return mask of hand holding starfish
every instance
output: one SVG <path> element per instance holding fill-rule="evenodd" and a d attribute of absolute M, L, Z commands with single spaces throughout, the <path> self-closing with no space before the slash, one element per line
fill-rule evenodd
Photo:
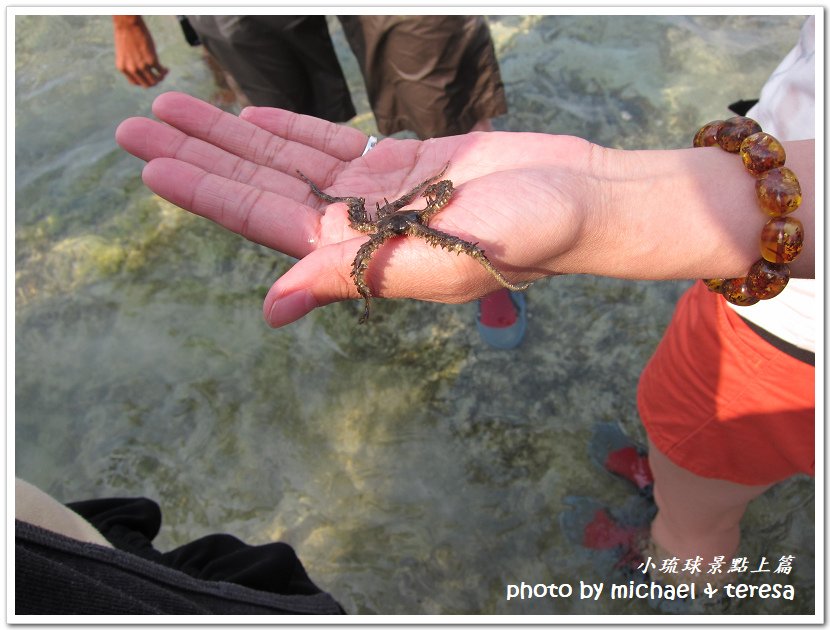
<path fill-rule="evenodd" d="M 543 208 L 520 202 L 530 195 L 521 192 L 524 186 L 535 187 L 539 171 L 485 142 L 492 134 L 471 134 L 425 142 L 385 140 L 363 158 L 366 136 L 357 130 L 281 110 L 250 107 L 238 118 L 184 94 L 168 93 L 157 98 L 152 111 L 163 123 L 144 118 L 127 119 L 118 129 L 117 140 L 128 151 L 148 162 L 143 174 L 145 183 L 161 196 L 182 207 L 210 219 L 247 238 L 302 260 L 278 280 L 265 298 L 264 313 L 267 321 L 276 327 L 294 321 L 317 306 L 362 295 L 350 277 L 357 254 L 376 225 L 369 220 L 362 199 L 383 200 L 371 213 L 385 220 L 383 234 L 404 217 L 403 207 L 419 202 L 424 238 L 396 238 L 373 254 L 371 268 L 361 270 L 365 296 L 403 297 L 457 303 L 479 298 L 507 282 L 517 287 L 546 274 L 532 250 L 543 244 L 542 237 L 550 231 L 566 238 L 572 230 L 563 211 L 560 231 L 553 225 L 537 230 Z M 462 257 L 440 250 L 431 229 L 477 245 L 508 280 L 500 281 L 472 248 Z M 486 175 L 496 160 L 503 170 L 511 166 L 520 177 Z M 454 185 L 431 180 L 450 161 Z M 426 209 L 413 186 L 428 179 Z M 489 165 L 480 167 L 477 161 L 463 155 L 480 157 Z M 313 181 L 319 193 L 312 192 L 306 181 Z M 439 213 L 450 194 L 453 202 Z M 304 181 L 297 173 L 297 168 L 309 177 Z"/>
<path fill-rule="evenodd" d="M 517 291 L 527 289 L 530 283 L 512 284 L 496 269 L 477 245 L 427 226 L 430 218 L 447 205 L 453 193 L 453 186 L 450 180 L 435 181 L 443 176 L 449 166 L 448 162 L 441 172 L 418 184 L 407 193 L 392 202 L 385 199 L 382 208 L 378 201 L 374 219 L 370 219 L 365 209 L 365 199 L 356 197 L 333 197 L 323 192 L 308 178 L 299 171 L 299 176 L 308 183 L 315 195 L 330 203 L 345 202 L 348 207 L 350 225 L 353 229 L 370 234 L 370 240 L 361 246 L 353 262 L 351 275 L 359 294 L 364 298 L 365 309 L 358 323 L 363 323 L 369 319 L 371 290 L 364 278 L 371 256 L 388 240 L 397 236 L 411 236 L 420 237 L 433 246 L 468 255 L 476 260 L 505 288 Z M 420 192 L 428 202 L 425 208 L 418 210 L 402 211 Z"/>
<path fill-rule="evenodd" d="M 404 194 L 402 198 L 377 208 L 398 222 L 414 185 L 430 178 L 448 163 L 454 191 L 451 204 L 431 218 L 429 227 L 483 247 L 494 266 L 514 285 L 565 272 L 643 279 L 738 277 L 757 259 L 757 244 L 750 238 L 737 238 L 759 217 L 753 187 L 739 160 L 718 149 L 627 151 L 606 149 L 577 138 L 537 133 L 476 133 L 424 141 L 385 139 L 363 157 L 367 137 L 356 129 L 272 108 L 246 108 L 238 118 L 184 94 L 166 93 L 154 100 L 153 112 L 162 122 L 137 117 L 121 123 L 115 136 L 122 148 L 147 161 L 142 178 L 153 191 L 179 206 L 210 219 L 247 238 L 301 259 L 270 288 L 264 303 L 264 316 L 271 326 L 282 326 L 327 303 L 361 296 L 350 276 L 354 259 L 374 227 L 362 223 L 367 211 L 353 200 L 377 200 Z M 392 239 L 375 252 L 363 278 L 372 295 L 457 303 L 479 298 L 500 287 L 495 277 L 471 256 L 450 256 L 420 237 Z M 791 267 L 794 277 L 813 277 L 815 256 L 814 198 L 814 141 L 786 142 L 787 162 L 799 174 L 804 200 L 799 212 L 807 237 L 803 252 Z M 324 196 L 316 195 L 296 171 L 300 169 Z M 436 187 L 429 192 L 436 200 L 446 194 Z"/>

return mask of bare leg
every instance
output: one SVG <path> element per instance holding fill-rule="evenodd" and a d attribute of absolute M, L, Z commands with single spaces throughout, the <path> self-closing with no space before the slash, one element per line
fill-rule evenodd
<path fill-rule="evenodd" d="M 654 497 L 659 510 L 651 529 L 652 538 L 660 551 L 683 560 L 701 556 L 706 564 L 718 556 L 724 556 L 728 561 L 737 550 L 740 540 L 740 521 L 750 501 L 765 492 L 771 485 L 752 486 L 698 476 L 676 465 L 649 442 L 649 463 L 654 476 Z"/>
<path fill-rule="evenodd" d="M 221 107 L 235 104 L 242 108 L 252 105 L 249 100 L 231 74 L 223 69 L 218 60 L 203 46 L 201 46 L 203 57 L 214 79 L 216 87 L 216 92 L 212 95 L 211 100 L 214 104 Z"/>

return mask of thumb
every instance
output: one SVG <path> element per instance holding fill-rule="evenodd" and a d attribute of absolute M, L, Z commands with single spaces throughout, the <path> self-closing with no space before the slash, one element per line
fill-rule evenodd
<path fill-rule="evenodd" d="M 266 295 L 263 306 L 263 315 L 267 323 L 272 327 L 277 328 L 294 322 L 318 307 L 359 296 L 350 277 L 351 263 L 360 244 L 360 238 L 347 241 L 315 250 L 300 260 L 278 279 Z"/>

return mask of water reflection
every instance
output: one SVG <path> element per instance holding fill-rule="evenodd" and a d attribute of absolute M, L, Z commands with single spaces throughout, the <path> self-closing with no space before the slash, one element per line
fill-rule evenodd
<path fill-rule="evenodd" d="M 370 327 L 356 327 L 358 303 L 323 308 L 286 329 L 272 331 L 261 321 L 261 299 L 270 284 L 292 261 L 191 216 L 150 194 L 140 182 L 140 163 L 114 147 L 113 130 L 126 116 L 147 114 L 154 95 L 171 88 L 210 98 L 215 87 L 198 51 L 186 47 L 173 16 L 149 18 L 163 62 L 172 69 L 160 88 L 146 92 L 131 86 L 113 69 L 109 17 L 17 16 L 16 21 L 15 129 L 16 473 L 64 500 L 111 495 L 146 495 L 161 502 L 165 516 L 160 548 L 224 530 L 255 543 L 281 539 L 296 546 L 313 579 L 355 613 L 650 613 L 645 604 L 570 600 L 506 603 L 503 590 L 509 581 L 568 582 L 608 580 L 606 564 L 566 543 L 557 521 L 565 495 L 581 494 L 619 505 L 626 489 L 592 468 L 586 448 L 594 423 L 613 419 L 642 439 L 634 402 L 637 378 L 686 283 L 643 283 L 575 276 L 539 283 L 530 290 L 530 331 L 522 348 L 506 354 L 481 347 L 473 322 L 474 307 L 379 301 Z M 497 128 L 575 134 L 613 147 L 684 147 L 699 123 L 722 115 L 724 104 L 753 95 L 796 37 L 800 17 L 647 17 L 509 16 L 491 18 L 511 111 L 496 122 Z M 801 479 L 778 487 L 753 505 L 747 518 L 747 555 L 797 555 L 797 600 L 739 601 L 729 612 L 813 612 L 813 482 Z M 375 132 L 353 59 L 333 21 L 334 36 L 361 112 L 353 124 Z"/>

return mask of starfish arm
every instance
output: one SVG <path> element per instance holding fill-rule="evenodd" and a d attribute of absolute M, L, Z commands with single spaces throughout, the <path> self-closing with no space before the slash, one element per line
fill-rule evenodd
<path fill-rule="evenodd" d="M 365 305 L 364 311 L 359 320 L 359 323 L 363 323 L 368 320 L 370 313 L 370 300 L 372 296 L 371 290 L 365 280 L 365 273 L 368 267 L 369 262 L 374 252 L 390 238 L 395 235 L 391 232 L 387 231 L 383 231 L 372 235 L 369 240 L 360 247 L 353 261 L 351 275 L 358 292 L 363 297 Z"/>
<path fill-rule="evenodd" d="M 351 196 L 337 197 L 329 195 L 320 190 L 317 185 L 300 171 L 297 170 L 298 175 L 308 184 L 314 194 L 318 197 L 329 203 L 343 202 L 347 204 L 350 223 L 352 228 L 362 232 L 368 232 L 372 231 L 371 225 L 365 207 L 365 198 Z"/>
<path fill-rule="evenodd" d="M 415 186 L 407 193 L 392 202 L 385 201 L 384 205 L 378 209 L 377 218 L 378 219 L 393 213 L 411 203 L 415 200 L 423 189 L 443 176 L 449 165 L 448 161 L 440 172 Z"/>
<path fill-rule="evenodd" d="M 406 204 L 397 205 L 400 199 L 390 203 L 385 197 L 383 206 L 376 202 L 375 221 L 377 221 L 395 212 Z"/>
<path fill-rule="evenodd" d="M 443 180 L 429 186 L 424 192 L 423 196 L 427 199 L 428 205 L 423 210 L 417 211 L 422 223 L 428 224 L 429 220 L 449 203 L 454 190 L 453 185 L 451 180 Z"/>
<path fill-rule="evenodd" d="M 505 288 L 515 291 L 522 291 L 529 287 L 531 283 L 512 284 L 496 269 L 485 255 L 484 251 L 475 244 L 463 240 L 459 238 L 439 231 L 422 224 L 411 224 L 406 234 L 422 238 L 434 247 L 440 247 L 459 254 L 464 253 L 476 260 Z"/>
<path fill-rule="evenodd" d="M 350 225 L 355 230 L 367 233 L 374 231 L 374 225 L 369 219 L 365 207 L 363 198 L 347 198 L 348 213 Z"/>

